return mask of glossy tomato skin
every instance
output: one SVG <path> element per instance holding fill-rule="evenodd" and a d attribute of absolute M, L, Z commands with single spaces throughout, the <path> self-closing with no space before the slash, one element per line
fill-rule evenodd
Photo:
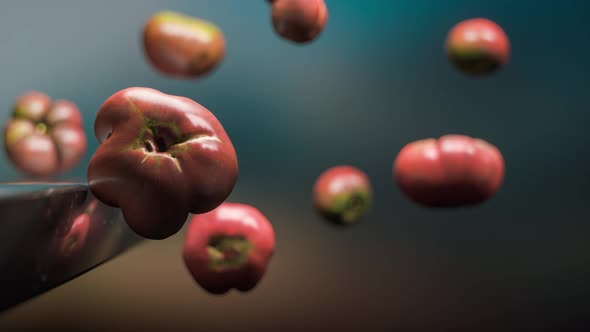
<path fill-rule="evenodd" d="M 238 176 L 238 161 L 233 145 L 221 124 L 211 112 L 201 105 L 188 98 L 170 95 L 148 88 L 134 87 L 119 91 L 105 101 L 97 115 L 94 128 L 97 139 L 101 143 L 90 161 L 87 174 L 91 191 L 100 200 L 108 205 L 121 208 L 126 221 L 132 230 L 143 237 L 151 239 L 163 239 L 178 232 L 190 213 L 202 213 L 212 210 L 224 201 L 232 191 Z"/>
<path fill-rule="evenodd" d="M 372 190 L 369 178 L 364 172 L 357 168 L 346 165 L 335 166 L 324 171 L 317 179 L 313 189 L 313 197 L 314 205 L 319 214 L 323 216 L 326 220 L 339 225 L 346 225 L 356 223 L 363 216 L 369 208 L 372 202 Z"/>
<path fill-rule="evenodd" d="M 60 100 L 52 101 L 50 97 L 43 93 L 35 91 L 30 91 L 18 97 L 13 108 L 13 112 L 4 129 L 4 143 L 8 157 L 17 169 L 30 176 L 41 178 L 51 177 L 70 169 L 79 163 L 85 153 L 87 144 L 81 113 L 75 104 L 66 100 Z"/>
<path fill-rule="evenodd" d="M 423 205 L 435 207 L 472 205 L 480 203 L 487 200 L 498 191 L 503 181 L 505 165 L 502 155 L 496 147 L 485 141 L 462 135 L 447 135 L 437 139 L 425 139 L 410 143 L 401 149 L 393 165 L 393 172 L 394 178 L 403 193 L 412 200 Z"/>
<path fill-rule="evenodd" d="M 234 288 L 240 291 L 248 291 L 254 288 L 262 278 L 274 253 L 275 243 L 275 235 L 272 225 L 264 215 L 255 207 L 245 204 L 225 202 L 214 210 L 204 214 L 194 216 L 191 220 L 187 231 L 183 249 L 183 258 L 186 266 L 196 282 L 204 289 L 213 294 L 223 294 Z M 229 244 L 222 248 L 223 241 Z"/>
<path fill-rule="evenodd" d="M 144 27 L 143 36 L 143 43 L 146 56 L 154 68 L 166 75 L 179 78 L 197 78 L 202 77 L 209 73 L 221 63 L 225 54 L 226 45 L 223 33 L 217 26 L 210 22 L 200 19 L 169 11 L 165 11 L 156 14 L 149 18 Z"/>
<path fill-rule="evenodd" d="M 510 55 L 511 47 L 508 37 L 502 28 L 497 24 L 489 19 L 481 18 L 476 18 L 463 21 L 454 26 L 448 34 L 445 46 L 448 58 L 458 69 L 465 73 L 477 76 L 489 74 L 496 71 L 508 62 Z"/>
<path fill-rule="evenodd" d="M 279 35 L 286 39 L 296 43 L 307 43 L 317 38 L 324 29 L 328 19 L 328 10 L 324 0 L 275 0 L 271 2 L 271 13 L 272 23 L 275 30 Z"/>

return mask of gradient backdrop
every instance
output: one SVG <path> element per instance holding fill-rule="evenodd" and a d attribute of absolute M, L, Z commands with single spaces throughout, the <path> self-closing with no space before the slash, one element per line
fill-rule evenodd
<path fill-rule="evenodd" d="M 59 328 L 63 330 L 164 330 L 168 331 L 289 330 L 359 331 L 392 329 L 437 331 L 458 330 L 582 330 L 590 313 L 590 166 L 588 112 L 590 97 L 590 4 L 586 1 L 327 0 L 330 22 L 318 41 L 302 47 L 280 40 L 271 28 L 269 7 L 264 0 L 97 0 L 3 0 L 0 5 L 0 122 L 7 119 L 16 96 L 35 88 L 55 98 L 68 98 L 78 104 L 84 115 L 90 145 L 83 162 L 62 179 L 84 182 L 87 162 L 98 144 L 92 132 L 94 116 L 104 100 L 118 90 L 132 86 L 146 86 L 197 100 L 219 117 L 237 149 L 240 165 L 239 181 L 230 200 L 254 204 L 275 224 L 278 246 L 265 279 L 255 291 L 247 294 L 232 293 L 221 297 L 210 296 L 194 284 L 181 261 L 182 233 L 164 241 L 149 241 L 73 281 L 0 316 L 0 331 L 21 327 Z M 409 141 L 454 132 L 484 138 L 502 149 L 507 169 L 504 186 L 495 198 L 479 207 L 440 211 L 422 208 L 406 200 L 392 182 L 391 167 L 398 150 Z M 166 8 L 213 21 L 224 31 L 228 47 L 224 63 L 209 77 L 194 82 L 164 78 L 152 70 L 143 56 L 140 41 L 142 25 L 150 15 Z M 510 64 L 495 76 L 481 80 L 463 76 L 449 65 L 442 50 L 446 33 L 457 21 L 482 15 L 499 23 L 511 38 L 513 54 Z M 353 164 L 369 173 L 375 190 L 374 206 L 361 224 L 343 230 L 323 223 L 311 208 L 310 190 L 319 172 L 338 164 Z M 0 181 L 23 180 L 3 154 L 0 158 Z"/>

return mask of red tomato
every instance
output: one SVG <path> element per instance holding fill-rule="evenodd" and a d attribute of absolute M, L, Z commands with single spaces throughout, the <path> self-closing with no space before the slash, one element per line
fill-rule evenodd
<path fill-rule="evenodd" d="M 502 28 L 494 22 L 483 18 L 476 18 L 463 21 L 454 26 L 448 34 L 445 47 L 450 61 L 459 69 L 467 74 L 476 75 L 483 75 L 491 73 L 495 71 L 507 63 L 510 55 L 510 43 L 506 34 Z"/>
<path fill-rule="evenodd" d="M 503 180 L 504 174 L 504 160 L 499 150 L 494 146 L 482 140 L 460 135 L 447 135 L 437 139 L 427 139 L 416 141 L 406 145 L 399 153 L 393 165 L 393 172 L 395 180 L 404 194 L 414 201 L 421 204 L 434 207 L 443 206 L 455 206 L 476 204 L 487 200 L 497 192 Z"/>

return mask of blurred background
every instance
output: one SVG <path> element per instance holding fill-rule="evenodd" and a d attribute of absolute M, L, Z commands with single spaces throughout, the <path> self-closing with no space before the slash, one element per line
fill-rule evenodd
<path fill-rule="evenodd" d="M 590 316 L 590 165 L 588 117 L 590 58 L 590 5 L 587 1 L 357 0 L 327 0 L 329 21 L 319 40 L 301 47 L 278 38 L 270 25 L 270 9 L 266 1 L 222 0 L 112 0 L 90 1 L 60 0 L 3 0 L 0 6 L 0 68 L 0 123 L 7 121 L 15 98 L 31 89 L 74 101 L 83 113 L 90 146 L 82 163 L 59 180 L 85 182 L 87 163 L 98 144 L 93 134 L 93 119 L 103 101 L 118 90 L 132 86 L 145 86 L 194 99 L 211 110 L 221 120 L 237 151 L 240 165 L 239 181 L 230 200 L 256 205 L 273 223 L 277 237 L 276 253 L 262 282 L 253 292 L 211 296 L 193 282 L 181 261 L 182 233 L 163 241 L 147 241 L 85 275 L 0 315 L 0 331 L 27 328 L 74 330 L 231 330 L 244 329 L 365 331 L 374 330 L 481 331 L 585 330 Z M 397 152 L 410 141 L 451 133 L 485 138 L 503 151 L 507 169 L 504 186 L 494 198 L 481 206 L 441 211 L 422 208 L 406 200 L 392 182 L 391 167 Z M 212 75 L 197 81 L 173 80 L 155 73 L 144 58 L 140 41 L 142 24 L 159 10 L 173 10 L 212 21 L 223 30 L 228 45 L 225 60 Z M 505 29 L 512 43 L 512 57 L 508 66 L 492 77 L 476 79 L 461 75 L 447 61 L 442 47 L 448 30 L 460 20 L 481 16 L 494 20 Z M 367 218 L 354 227 L 340 229 L 324 223 L 312 210 L 310 190 L 317 176 L 326 168 L 340 164 L 356 165 L 370 175 L 374 189 L 375 202 Z M 0 181 L 20 181 L 25 179 L 0 155 Z"/>

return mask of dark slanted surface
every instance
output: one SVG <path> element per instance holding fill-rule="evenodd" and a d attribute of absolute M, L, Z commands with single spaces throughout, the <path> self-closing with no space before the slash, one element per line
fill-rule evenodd
<path fill-rule="evenodd" d="M 0 312 L 26 300 L 49 290 L 84 273 L 101 263 L 117 255 L 139 240 L 127 227 L 119 210 L 102 204 L 93 197 L 85 184 L 69 183 L 8 183 L 0 185 L 0 272 Z M 84 218 L 76 218 L 85 214 Z"/>

